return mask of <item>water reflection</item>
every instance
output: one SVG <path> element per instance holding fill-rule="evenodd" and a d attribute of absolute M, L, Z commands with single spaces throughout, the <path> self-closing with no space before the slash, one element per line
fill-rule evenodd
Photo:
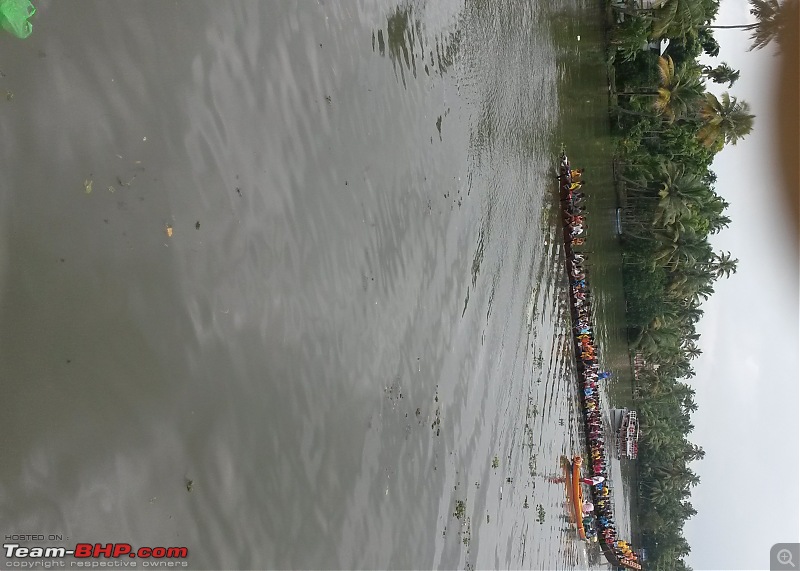
<path fill-rule="evenodd" d="M 52 20 L 70 23 L 30 39 L 60 56 L 41 60 L 20 48 L 5 71 L 35 98 L 14 100 L 14 111 L 0 127 L 9 142 L 1 157 L 14 182 L 7 198 L 11 261 L 0 326 L 0 377 L 13 380 L 14 411 L 0 425 L 14 440 L 1 470 L 4 528 L 42 527 L 102 542 L 109 534 L 136 543 L 188 542 L 197 568 L 556 568 L 578 557 L 579 549 L 561 523 L 563 488 L 545 480 L 549 468 L 578 445 L 579 426 L 563 319 L 563 269 L 553 239 L 551 142 L 557 107 L 551 45 L 541 2 L 513 0 L 389 3 L 370 13 L 372 3 L 204 3 L 180 16 L 180 3 L 86 2 L 97 14 L 97 35 L 74 34 L 83 16 L 61 3 L 51 3 Z M 19 165 L 44 164 L 59 156 L 58 169 L 27 169 Z M 94 172 L 94 193 L 86 194 L 81 183 Z M 131 185 L 139 161 L 148 168 Z M 453 517 L 458 501 L 464 502 L 463 518 Z M 57 192 L 68 180 L 78 192 Z"/>
<path fill-rule="evenodd" d="M 406 88 L 406 72 L 410 72 L 416 79 L 418 63 L 423 66 L 426 75 L 436 74 L 442 75 L 453 65 L 458 51 L 462 36 L 460 29 L 434 37 L 432 48 L 426 41 L 421 20 L 416 16 L 414 6 L 407 4 L 397 6 L 387 17 L 386 33 L 382 28 L 372 33 L 372 48 L 374 52 L 376 48 L 382 57 L 386 56 L 388 43 L 388 55 L 395 73 Z"/>

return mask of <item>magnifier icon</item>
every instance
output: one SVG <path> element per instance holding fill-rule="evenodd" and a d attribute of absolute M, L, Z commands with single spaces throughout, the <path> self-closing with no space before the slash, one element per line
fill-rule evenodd
<path fill-rule="evenodd" d="M 791 551 L 787 549 L 782 549 L 777 552 L 776 557 L 779 563 L 790 566 L 793 568 L 796 568 L 796 566 L 793 562 L 792 555 Z"/>

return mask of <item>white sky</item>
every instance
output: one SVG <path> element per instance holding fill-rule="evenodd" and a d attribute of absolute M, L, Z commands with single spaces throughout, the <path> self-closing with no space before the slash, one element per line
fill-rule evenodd
<path fill-rule="evenodd" d="M 727 146 L 716 158 L 713 168 L 718 177 L 716 189 L 731 205 L 727 212 L 733 223 L 712 239 L 715 250 L 729 251 L 739 260 L 738 273 L 716 283 L 714 296 L 702 306 L 706 313 L 699 325 L 703 355 L 693 362 L 698 376 L 690 382 L 697 392 L 698 411 L 692 416 L 695 429 L 689 439 L 706 449 L 706 459 L 691 465 L 702 481 L 693 491 L 691 500 L 698 514 L 687 522 L 684 532 L 693 550 L 687 561 L 695 570 L 769 569 L 769 551 L 774 542 L 800 542 L 800 457 L 799 427 L 800 351 L 798 341 L 798 237 L 789 233 L 789 214 L 780 191 L 779 166 L 771 157 L 777 145 L 772 132 L 772 99 L 777 70 L 773 47 L 747 53 L 749 34 L 740 30 L 714 30 L 721 47 L 719 56 L 706 62 L 714 66 L 724 60 L 742 73 L 730 94 L 749 102 L 756 119 L 753 132 L 736 146 Z M 725 25 L 751 22 L 745 0 L 723 2 L 716 24 Z M 725 87 L 712 84 L 711 91 L 721 92 Z"/>

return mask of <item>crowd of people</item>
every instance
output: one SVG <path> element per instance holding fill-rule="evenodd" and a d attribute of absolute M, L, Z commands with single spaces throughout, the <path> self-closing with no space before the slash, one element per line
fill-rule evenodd
<path fill-rule="evenodd" d="M 586 254 L 573 249 L 584 244 L 587 227 L 584 215 L 586 197 L 581 190 L 583 186 L 583 169 L 572 170 L 563 156 L 559 177 L 561 187 L 567 261 L 570 285 L 570 297 L 573 334 L 581 388 L 582 403 L 589 447 L 589 461 L 587 465 L 592 476 L 582 481 L 590 486 L 592 502 L 585 506 L 583 524 L 588 539 L 599 536 L 606 548 L 614 554 L 622 565 L 635 569 L 640 568 L 636 554 L 625 541 L 618 540 L 607 477 L 606 456 L 598 384 L 610 374 L 600 370 L 592 322 L 591 294 L 586 279 Z"/>

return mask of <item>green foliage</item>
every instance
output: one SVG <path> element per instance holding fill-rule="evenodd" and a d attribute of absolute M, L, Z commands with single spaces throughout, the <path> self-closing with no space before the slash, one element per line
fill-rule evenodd
<path fill-rule="evenodd" d="M 751 9 L 750 12 L 757 20 L 757 24 L 752 30 L 751 36 L 752 44 L 750 50 L 755 49 L 761 49 L 771 43 L 773 39 L 777 39 L 779 44 L 783 41 L 782 38 L 785 34 L 785 30 L 789 20 L 788 10 L 786 8 L 789 3 L 785 1 L 781 3 L 776 0 L 750 0 Z"/>
<path fill-rule="evenodd" d="M 707 78 L 716 83 L 722 84 L 727 82 L 730 89 L 739 78 L 740 72 L 730 67 L 726 62 L 723 62 L 714 68 L 708 66 L 704 66 L 703 73 Z"/>
<path fill-rule="evenodd" d="M 750 109 L 748 104 L 744 101 L 740 102 L 726 92 L 719 99 L 711 93 L 706 93 L 704 102 L 699 109 L 699 114 L 704 122 L 698 133 L 698 138 L 708 147 L 712 147 L 717 141 L 735 145 L 740 139 L 751 132 L 755 116 L 749 113 Z"/>
<path fill-rule="evenodd" d="M 617 143 L 615 172 L 622 197 L 622 224 L 623 274 L 631 350 L 640 356 L 638 393 L 642 433 L 639 457 L 639 521 L 644 545 L 648 550 L 648 569 L 689 569 L 682 560 L 691 550 L 682 533 L 683 523 L 696 513 L 689 500 L 699 480 L 690 464 L 703 458 L 704 452 L 686 439 L 693 429 L 691 415 L 697 408 L 690 380 L 695 374 L 691 362 L 703 352 L 696 325 L 703 313 L 701 304 L 713 294 L 715 281 L 735 273 L 737 262 L 729 252 L 714 252 L 708 238 L 731 223 L 725 212 L 728 204 L 715 190 L 716 175 L 709 168 L 723 144 L 734 144 L 752 130 L 753 118 L 746 103 L 724 94 L 718 98 L 705 91 L 705 81 L 733 83 L 740 74 L 726 64 L 701 67 L 698 61 L 702 54 L 716 56 L 719 47 L 706 23 L 713 18 L 719 6 L 716 0 L 665 0 L 653 11 L 652 18 L 626 12 L 626 21 L 612 25 L 610 49 L 613 61 L 617 106 L 612 112 Z M 648 22 L 653 37 L 665 36 L 672 40 L 663 58 L 651 50 L 634 50 Z M 765 3 L 769 11 L 772 0 L 751 0 Z"/>
<path fill-rule="evenodd" d="M 617 56 L 624 61 L 630 61 L 637 57 L 639 53 L 648 49 L 652 24 L 652 19 L 648 16 L 633 16 L 625 19 L 619 26 L 615 27 L 612 33 L 611 44 L 615 47 Z"/>

